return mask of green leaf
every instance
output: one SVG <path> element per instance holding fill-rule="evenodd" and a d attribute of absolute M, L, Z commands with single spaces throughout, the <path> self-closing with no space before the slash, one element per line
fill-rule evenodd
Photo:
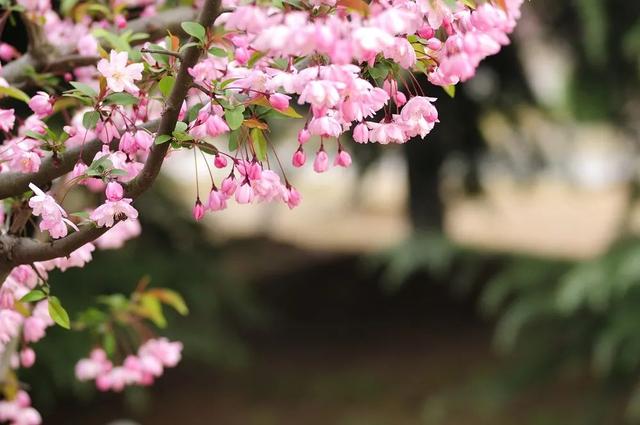
<path fill-rule="evenodd" d="M 107 105 L 115 104 L 116 105 L 124 105 L 122 106 L 130 105 L 134 105 L 139 103 L 139 98 L 128 93 L 124 92 L 120 92 L 118 93 L 113 93 L 105 98 L 104 103 Z"/>
<path fill-rule="evenodd" d="M 101 38 L 105 39 L 110 46 L 114 49 L 120 51 L 124 51 L 128 52 L 132 49 L 129 44 L 124 37 L 120 37 L 113 33 L 109 32 L 101 28 L 99 28 L 92 31 L 92 34 L 97 38 Z"/>
<path fill-rule="evenodd" d="M 155 144 L 162 144 L 167 142 L 171 140 L 172 138 L 172 136 L 171 135 L 163 134 L 162 135 L 158 135 L 155 140 Z"/>
<path fill-rule="evenodd" d="M 175 78 L 167 75 L 162 78 L 158 83 L 158 87 L 160 91 L 165 98 L 169 96 L 173 87 L 175 83 Z"/>
<path fill-rule="evenodd" d="M 137 311 L 139 315 L 146 318 L 150 320 L 157 326 L 161 328 L 165 328 L 167 323 L 162 311 L 162 306 L 160 302 L 156 297 L 147 294 L 143 294 L 140 300 L 140 306 Z"/>
<path fill-rule="evenodd" d="M 0 94 L 9 96 L 18 100 L 20 100 L 26 103 L 28 103 L 30 99 L 30 97 L 25 93 L 21 90 L 14 87 L 8 87 L 0 86 Z"/>
<path fill-rule="evenodd" d="M 83 94 L 89 97 L 95 98 L 98 94 L 97 93 L 92 87 L 86 84 L 74 81 L 71 81 L 70 84 L 72 86 L 78 91 Z"/>
<path fill-rule="evenodd" d="M 214 46 L 209 49 L 209 53 L 215 56 L 220 57 L 227 57 L 227 51 L 219 47 Z"/>
<path fill-rule="evenodd" d="M 228 147 L 230 151 L 234 151 L 238 148 L 240 139 L 240 131 L 241 130 L 237 129 L 235 130 L 230 132 Z"/>
<path fill-rule="evenodd" d="M 38 289 L 34 289 L 23 296 L 20 300 L 20 302 L 27 303 L 29 303 L 39 301 L 47 297 L 46 296 L 46 295 L 42 290 Z"/>
<path fill-rule="evenodd" d="M 183 22 L 181 25 L 182 29 L 188 34 L 202 42 L 204 42 L 205 38 L 206 31 L 204 27 L 200 24 L 196 22 Z"/>
<path fill-rule="evenodd" d="M 89 111 L 84 114 L 83 117 L 82 123 L 84 128 L 89 130 L 95 128 L 96 125 L 100 118 L 100 114 L 99 112 L 94 110 L 95 111 Z"/>
<path fill-rule="evenodd" d="M 252 144 L 256 155 L 259 161 L 265 161 L 267 157 L 267 141 L 264 135 L 262 130 L 258 128 L 252 128 L 251 133 Z"/>
<path fill-rule="evenodd" d="M 447 85 L 449 86 L 444 86 L 442 87 L 445 92 L 452 98 L 456 97 L 455 96 L 456 90 L 456 86 L 454 85 Z"/>
<path fill-rule="evenodd" d="M 107 354 L 109 356 L 115 355 L 114 354 L 116 350 L 116 339 L 113 333 L 114 332 L 107 332 L 103 335 L 102 344 L 103 348 Z"/>
<path fill-rule="evenodd" d="M 188 127 L 187 123 L 186 123 L 182 121 L 177 121 L 175 127 L 174 132 L 186 132 L 186 131 Z"/>
<path fill-rule="evenodd" d="M 48 306 L 49 314 L 55 323 L 62 327 L 66 329 L 70 329 L 70 320 L 68 314 L 61 304 L 59 299 L 54 296 L 50 296 L 48 302 Z"/>
<path fill-rule="evenodd" d="M 26 136 L 37 140 L 45 141 L 47 140 L 45 136 L 42 134 L 29 130 L 28 129 L 25 133 Z"/>
<path fill-rule="evenodd" d="M 244 116 L 243 113 L 246 108 L 242 105 L 241 105 L 233 109 L 226 109 L 224 115 L 226 121 L 230 129 L 233 130 L 240 128 L 244 120 Z"/>
<path fill-rule="evenodd" d="M 174 308 L 179 314 L 184 315 L 188 314 L 189 310 L 183 298 L 180 294 L 175 291 L 165 288 L 154 288 L 147 291 L 146 293 L 153 296 L 163 303 L 168 305 Z"/>

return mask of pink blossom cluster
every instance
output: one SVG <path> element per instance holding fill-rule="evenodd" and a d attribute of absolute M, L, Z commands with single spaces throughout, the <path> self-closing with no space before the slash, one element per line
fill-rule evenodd
<path fill-rule="evenodd" d="M 126 386 L 135 385 L 147 386 L 152 384 L 156 378 L 161 376 L 166 368 L 176 367 L 181 358 L 182 344 L 178 342 L 171 342 L 165 338 L 150 339 L 140 346 L 136 355 L 128 355 L 121 366 L 114 366 L 103 349 L 99 348 L 93 350 L 88 358 L 81 359 L 76 365 L 75 371 L 77 379 L 81 381 L 95 380 L 97 388 L 102 391 L 122 391 Z"/>
<path fill-rule="evenodd" d="M 10 425 L 38 425 L 42 423 L 42 419 L 40 415 L 31 405 L 31 400 L 28 394 L 24 391 L 20 389 L 13 400 L 6 400 L 0 401 L 0 421 L 8 423 Z"/>

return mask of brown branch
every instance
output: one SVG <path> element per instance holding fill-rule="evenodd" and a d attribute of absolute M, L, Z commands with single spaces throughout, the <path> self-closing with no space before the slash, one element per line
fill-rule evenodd
<path fill-rule="evenodd" d="M 20 173 L 16 172 L 0 173 L 0 199 L 4 199 L 12 196 L 17 196 L 27 191 L 29 183 L 33 183 L 38 186 L 46 186 L 53 180 L 71 171 L 80 158 L 84 163 L 90 163 L 93 159 L 98 151 L 102 150 L 103 144 L 99 139 L 94 139 L 79 146 L 69 149 L 55 157 L 51 156 L 43 160 L 37 172 L 29 173 Z M 140 127 L 154 131 L 158 126 L 158 119 L 144 124 Z M 116 141 L 112 147 L 117 148 L 117 141 Z"/>
<path fill-rule="evenodd" d="M 42 242 L 29 238 L 20 238 L 9 235 L 0 236 L 0 253 L 4 254 L 4 258 L 0 262 L 0 273 L 5 272 L 18 265 L 47 260 L 68 255 L 85 244 L 94 240 L 106 232 L 109 228 L 97 228 L 92 225 L 83 228 L 63 238 L 50 242 Z M 186 49 L 172 90 L 166 103 L 157 134 L 169 134 L 174 130 L 182 104 L 192 83 L 192 78 L 187 70 L 196 65 L 202 53 L 201 47 L 195 44 Z M 138 176 L 127 185 L 126 192 L 127 197 L 136 198 L 147 190 L 154 182 L 160 170 L 169 146 L 169 142 L 158 145 L 154 144 L 142 170 Z M 199 23 L 206 28 L 212 26 L 220 11 L 220 0 L 206 0 L 203 8 L 200 14 Z"/>
<path fill-rule="evenodd" d="M 85 66 L 94 64 L 100 59 L 96 57 L 86 57 L 75 54 L 61 54 L 52 49 L 44 54 L 41 48 L 34 51 L 29 51 L 17 59 L 5 65 L 0 73 L 0 77 L 4 78 L 12 87 L 23 88 L 29 85 L 30 78 L 26 71 L 32 67 L 36 72 L 51 71 L 60 72 L 69 71 L 79 66 Z M 154 16 L 141 18 L 130 21 L 126 29 L 131 30 L 135 33 L 149 33 L 149 40 L 156 40 L 166 35 L 168 31 L 177 35 L 185 35 L 180 26 L 182 22 L 196 19 L 197 11 L 189 7 L 180 7 L 163 11 Z M 147 40 L 134 40 L 132 44 L 142 44 Z"/>

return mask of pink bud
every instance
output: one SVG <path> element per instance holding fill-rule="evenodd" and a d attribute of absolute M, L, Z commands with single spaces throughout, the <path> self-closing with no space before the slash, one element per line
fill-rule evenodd
<path fill-rule="evenodd" d="M 292 160 L 292 162 L 293 166 L 298 168 L 303 166 L 305 164 L 306 160 L 306 156 L 301 146 L 294 154 Z"/>
<path fill-rule="evenodd" d="M 28 368 L 30 368 L 34 364 L 36 359 L 36 355 L 33 349 L 29 347 L 27 347 L 20 352 L 20 361 L 23 367 Z"/>
<path fill-rule="evenodd" d="M 128 154 L 135 154 L 137 147 L 137 143 L 133 134 L 129 132 L 124 132 L 120 139 L 119 146 L 119 150 L 120 150 Z"/>
<path fill-rule="evenodd" d="M 235 178 L 231 177 L 226 177 L 223 181 L 221 185 L 221 192 L 227 197 L 232 197 L 235 192 L 237 188 L 237 182 Z"/>
<path fill-rule="evenodd" d="M 334 165 L 340 166 L 345 168 L 350 166 L 352 162 L 352 161 L 351 157 L 349 153 L 343 150 L 339 150 L 338 154 L 335 160 Z"/>
<path fill-rule="evenodd" d="M 420 29 L 419 29 L 417 33 L 421 38 L 428 39 L 432 38 L 435 34 L 435 31 L 430 26 L 426 26 Z"/>
<path fill-rule="evenodd" d="M 126 27 L 127 26 L 127 22 L 123 15 L 117 15 L 114 20 L 115 25 L 120 29 L 122 29 Z"/>
<path fill-rule="evenodd" d="M 219 169 L 224 168 L 227 166 L 227 159 L 223 155 L 217 154 L 214 159 L 214 166 Z"/>
<path fill-rule="evenodd" d="M 251 180 L 258 180 L 261 178 L 262 172 L 262 167 L 256 162 L 252 162 L 250 165 L 246 166 L 246 176 Z"/>
<path fill-rule="evenodd" d="M 237 47 L 235 51 L 235 60 L 241 65 L 243 65 L 247 63 L 250 57 L 250 55 L 247 49 L 243 47 Z"/>
<path fill-rule="evenodd" d="M 14 58 L 19 56 L 19 52 L 12 46 L 6 43 L 0 43 L 0 58 L 4 61 L 9 61 L 13 59 Z"/>
<path fill-rule="evenodd" d="M 71 176 L 72 178 L 76 178 L 81 176 L 84 175 L 88 167 L 87 165 L 81 162 L 77 162 L 79 163 L 76 163 L 73 170 L 72 171 Z"/>
<path fill-rule="evenodd" d="M 109 201 L 121 201 L 124 195 L 124 191 L 123 188 L 118 182 L 112 181 L 107 184 L 105 192 L 106 196 Z"/>
<path fill-rule="evenodd" d="M 288 188 L 287 204 L 291 210 L 292 209 L 296 207 L 301 203 L 302 197 L 298 191 L 293 187 Z"/>
<path fill-rule="evenodd" d="M 311 135 L 309 131 L 305 128 L 304 128 L 300 130 L 298 134 L 298 141 L 300 144 L 304 144 L 305 143 L 310 139 Z"/>
<path fill-rule="evenodd" d="M 368 127 L 363 123 L 359 123 L 361 124 L 356 125 L 353 131 L 353 139 L 358 143 L 368 143 L 369 141 L 369 132 Z"/>
<path fill-rule="evenodd" d="M 289 102 L 290 96 L 285 95 L 281 93 L 274 93 L 269 97 L 269 101 L 272 107 L 277 110 L 282 111 L 286 110 L 289 106 Z"/>
<path fill-rule="evenodd" d="M 318 151 L 318 152 L 314 161 L 314 170 L 318 173 L 322 173 L 326 171 L 327 171 L 328 167 L 329 161 L 327 153 L 323 150 Z"/>
<path fill-rule="evenodd" d="M 201 202 L 200 199 L 197 199 L 194 206 L 192 211 L 194 219 L 198 221 L 202 219 L 204 216 L 205 211 L 204 207 Z"/>
<path fill-rule="evenodd" d="M 442 42 L 438 39 L 436 38 L 433 38 L 429 39 L 426 45 L 428 49 L 436 51 L 440 50 L 442 46 Z"/>
<path fill-rule="evenodd" d="M 139 130 L 134 134 L 135 141 L 138 148 L 144 151 L 148 151 L 153 144 L 153 136 L 149 133 L 143 130 Z"/>
<path fill-rule="evenodd" d="M 402 107 L 407 101 L 406 96 L 403 92 L 399 91 L 398 91 L 395 96 L 395 102 L 398 107 Z"/>
<path fill-rule="evenodd" d="M 213 211 L 217 211 L 222 210 L 226 208 L 226 199 L 225 195 L 216 189 L 212 189 L 209 196 L 208 202 L 208 206 L 209 210 Z"/>
<path fill-rule="evenodd" d="M 32 97 L 28 103 L 28 105 L 36 114 L 39 118 L 43 118 L 49 115 L 53 111 L 53 107 L 49 95 L 45 92 L 39 91 L 36 95 Z"/>
<path fill-rule="evenodd" d="M 235 193 L 235 197 L 236 201 L 240 204 L 247 204 L 252 202 L 254 194 L 253 188 L 246 182 L 239 187 Z"/>

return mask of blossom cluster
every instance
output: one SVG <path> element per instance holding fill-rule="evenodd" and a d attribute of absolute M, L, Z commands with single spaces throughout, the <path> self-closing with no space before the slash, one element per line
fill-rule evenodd
<path fill-rule="evenodd" d="M 88 358 L 81 359 L 76 365 L 75 371 L 77 379 L 81 381 L 95 380 L 97 388 L 101 391 L 121 391 L 127 386 L 133 385 L 148 386 L 152 384 L 156 378 L 161 376 L 166 368 L 176 367 L 181 358 L 182 344 L 178 342 L 171 342 L 165 338 L 149 339 L 140 346 L 136 355 L 131 354 L 126 357 L 122 365 L 114 366 L 103 349 L 97 348 L 93 350 Z"/>
<path fill-rule="evenodd" d="M 48 294 L 24 302 L 23 297 L 41 289 L 50 271 L 85 266 L 96 249 L 116 249 L 141 232 L 131 188 L 141 176 L 148 159 L 160 145 L 167 144 L 167 161 L 177 149 L 194 150 L 194 175 L 201 155 L 212 180 L 208 196 L 196 192 L 193 216 L 199 220 L 208 212 L 224 210 L 232 200 L 239 204 L 278 202 L 294 209 L 303 198 L 290 179 L 269 136 L 272 118 L 299 119 L 297 139 L 288 147 L 291 167 L 298 168 L 307 165 L 307 152 L 314 152 L 313 171 L 326 173 L 331 166 L 349 167 L 353 160 L 346 148 L 349 134 L 355 143 L 401 144 L 418 137 L 424 139 L 438 123 L 437 99 L 424 95 L 424 82 L 450 90 L 453 86 L 472 77 L 483 59 L 504 47 L 520 16 L 521 0 L 305 0 L 270 1 L 222 0 L 223 11 L 208 29 L 194 22 L 181 23 L 190 40 L 173 36 L 147 40 L 145 35 L 125 31 L 132 18 L 152 18 L 160 13 L 164 2 L 151 0 L 115 1 L 108 13 L 56 12 L 50 0 L 15 0 L 26 19 L 39 26 L 57 55 L 88 59 L 82 65 L 38 76 L 45 86 L 26 95 L 3 78 L 2 69 L 22 54 L 8 43 L 0 41 L 0 86 L 3 92 L 27 103 L 30 113 L 21 117 L 16 108 L 0 108 L 0 130 L 3 140 L 0 152 L 0 173 L 38 173 L 72 151 L 78 153 L 72 171 L 53 181 L 29 185 L 30 192 L 15 197 L 12 208 L 0 209 L 0 227 L 6 235 L 14 222 L 14 205 L 27 204 L 41 232 L 53 239 L 64 238 L 87 224 L 108 229 L 102 236 L 65 256 L 15 267 L 0 287 L 0 352 L 17 338 L 20 352 L 12 356 L 12 368 L 30 367 L 36 359 L 30 344 L 40 340 L 52 323 Z M 116 367 L 100 348 L 78 363 L 76 373 L 80 380 L 95 380 L 99 390 L 120 390 L 127 385 L 147 385 L 179 361 L 182 345 L 162 339 L 151 339 Z M 184 59 L 183 53 L 191 44 L 202 51 L 196 64 L 185 68 L 193 81 L 181 100 L 175 130 L 159 135 L 152 123 L 165 117 L 169 99 Z M 21 391 L 15 400 L 0 403 L 0 419 L 19 424 L 39 423 L 39 417 Z M 90 204 L 81 211 L 66 211 L 64 199 L 70 190 L 84 191 Z M 89 156 L 82 153 L 92 142 L 102 146 Z M 203 0 L 194 0 L 194 8 L 201 8 Z M 225 176 L 216 180 L 212 168 Z M 413 73 L 425 75 L 422 83 Z M 144 38 L 144 48 L 135 47 Z"/>

